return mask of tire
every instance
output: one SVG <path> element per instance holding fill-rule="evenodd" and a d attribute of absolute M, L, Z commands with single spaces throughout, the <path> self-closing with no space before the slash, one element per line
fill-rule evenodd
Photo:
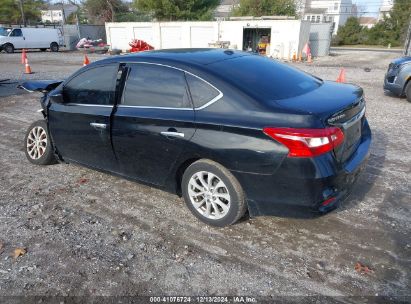
<path fill-rule="evenodd" d="M 41 48 L 40 51 L 42 52 L 44 52 L 48 49 L 44 48 Z"/>
<path fill-rule="evenodd" d="M 52 42 L 50 45 L 50 50 L 53 52 L 58 52 L 59 50 L 59 46 L 56 42 Z"/>
<path fill-rule="evenodd" d="M 243 217 L 247 209 L 246 205 L 244 192 L 239 182 L 231 173 L 231 172 L 221 165 L 211 160 L 203 159 L 192 163 L 185 171 L 182 178 L 182 191 L 185 202 L 189 210 L 199 219 L 208 225 L 220 227 L 228 226 L 233 224 Z M 208 192 L 204 194 L 194 194 L 204 190 Z M 213 187 L 220 185 L 217 189 Z M 196 204 L 197 200 L 201 201 Z M 209 183 L 211 177 L 211 185 Z"/>
<path fill-rule="evenodd" d="M 3 48 L 4 49 L 6 53 L 14 53 L 14 46 L 11 44 L 10 43 L 6 44 Z"/>
<path fill-rule="evenodd" d="M 411 102 L 411 80 L 409 81 L 408 82 L 405 88 L 405 92 L 406 98 L 408 102 Z"/>
<path fill-rule="evenodd" d="M 24 143 L 24 148 L 27 159 L 32 163 L 38 165 L 49 165 L 57 163 L 56 158 L 54 154 L 53 147 L 49 134 L 46 121 L 44 120 L 38 120 L 32 124 L 28 129 L 25 136 Z"/>

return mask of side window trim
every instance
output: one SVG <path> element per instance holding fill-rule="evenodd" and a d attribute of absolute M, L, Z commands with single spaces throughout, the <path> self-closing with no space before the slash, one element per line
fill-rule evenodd
<path fill-rule="evenodd" d="M 223 97 L 223 93 L 220 90 L 210 83 L 202 78 L 192 73 L 185 71 L 185 73 L 197 78 L 201 81 L 210 86 L 218 92 L 219 94 L 215 97 L 203 105 L 199 107 L 196 107 L 193 109 L 197 110 L 201 110 L 209 106 L 217 101 Z M 191 95 L 191 91 L 190 94 L 190 96 L 192 99 Z M 188 87 L 189 91 L 190 90 L 189 88 L 189 84 Z"/>
<path fill-rule="evenodd" d="M 125 105 L 123 104 L 124 100 L 124 94 L 127 84 L 127 82 L 130 72 L 128 71 L 123 88 L 122 92 L 121 101 L 116 107 L 132 108 L 153 109 L 158 109 L 181 110 L 201 110 L 207 107 L 221 99 L 225 95 L 221 91 L 212 84 L 200 77 L 192 73 L 182 69 L 168 65 L 156 63 L 148 62 L 126 62 L 127 66 L 134 64 L 145 64 L 161 66 L 181 71 L 186 74 L 193 76 L 204 82 L 213 88 L 219 93 L 217 96 L 200 107 L 194 107 L 192 100 L 191 93 L 190 93 L 188 84 L 185 78 L 186 84 L 186 89 L 189 96 L 190 101 L 193 107 L 191 108 L 183 108 L 165 107 L 143 106 L 139 106 Z"/>
<path fill-rule="evenodd" d="M 121 67 L 121 63 L 115 62 L 116 63 L 111 63 L 103 64 L 91 67 L 91 68 L 84 69 L 84 70 L 78 73 L 73 74 L 67 81 L 63 83 L 61 90 L 62 94 L 67 84 L 68 85 L 74 78 L 75 78 L 90 70 L 101 67 L 113 65 L 117 65 L 119 70 Z M 115 100 L 114 99 L 114 104 L 110 105 L 92 104 L 73 103 L 71 102 L 63 103 L 63 105 L 68 106 L 75 106 L 96 107 L 102 107 L 113 108 L 116 103 L 116 100 Z M 117 80 L 116 79 L 116 84 L 114 89 L 115 93 L 115 97 L 114 98 L 116 99 Z"/>

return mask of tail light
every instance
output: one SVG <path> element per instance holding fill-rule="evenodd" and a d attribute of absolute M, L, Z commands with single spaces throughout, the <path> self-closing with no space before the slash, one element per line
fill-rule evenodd
<path fill-rule="evenodd" d="M 263 129 L 263 132 L 270 137 L 285 145 L 289 150 L 288 157 L 314 157 L 331 151 L 343 143 L 344 139 L 344 133 L 338 127 L 332 127 L 321 129 L 305 129 L 283 128 L 274 128 L 268 127 Z"/>

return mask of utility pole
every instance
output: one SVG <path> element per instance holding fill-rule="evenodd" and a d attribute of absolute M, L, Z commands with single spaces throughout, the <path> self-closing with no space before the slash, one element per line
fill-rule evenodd
<path fill-rule="evenodd" d="M 110 0 L 107 0 L 107 3 L 110 8 L 111 14 L 111 22 L 115 22 L 115 14 L 114 10 L 113 5 Z"/>
<path fill-rule="evenodd" d="M 27 23 L 25 17 L 23 5 L 23 0 L 19 0 L 19 4 L 21 12 L 21 15 L 24 26 L 25 28 L 27 25 Z"/>
<path fill-rule="evenodd" d="M 65 25 L 66 20 L 65 16 L 64 5 L 64 1 L 61 2 L 62 18 L 62 25 Z"/>
<path fill-rule="evenodd" d="M 404 55 L 407 56 L 411 56 L 411 14 L 410 16 L 410 20 L 406 37 L 405 41 L 404 50 Z"/>

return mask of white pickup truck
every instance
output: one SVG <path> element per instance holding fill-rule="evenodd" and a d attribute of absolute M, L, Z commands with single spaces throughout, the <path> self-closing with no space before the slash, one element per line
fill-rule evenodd
<path fill-rule="evenodd" d="M 58 52 L 60 46 L 63 46 L 64 40 L 60 29 L 48 28 L 15 28 L 13 29 L 8 29 L 4 31 L 0 31 L 0 51 L 3 50 L 8 53 L 13 53 L 17 49 L 40 49 L 41 51 L 45 51 L 49 49 L 53 52 Z"/>

